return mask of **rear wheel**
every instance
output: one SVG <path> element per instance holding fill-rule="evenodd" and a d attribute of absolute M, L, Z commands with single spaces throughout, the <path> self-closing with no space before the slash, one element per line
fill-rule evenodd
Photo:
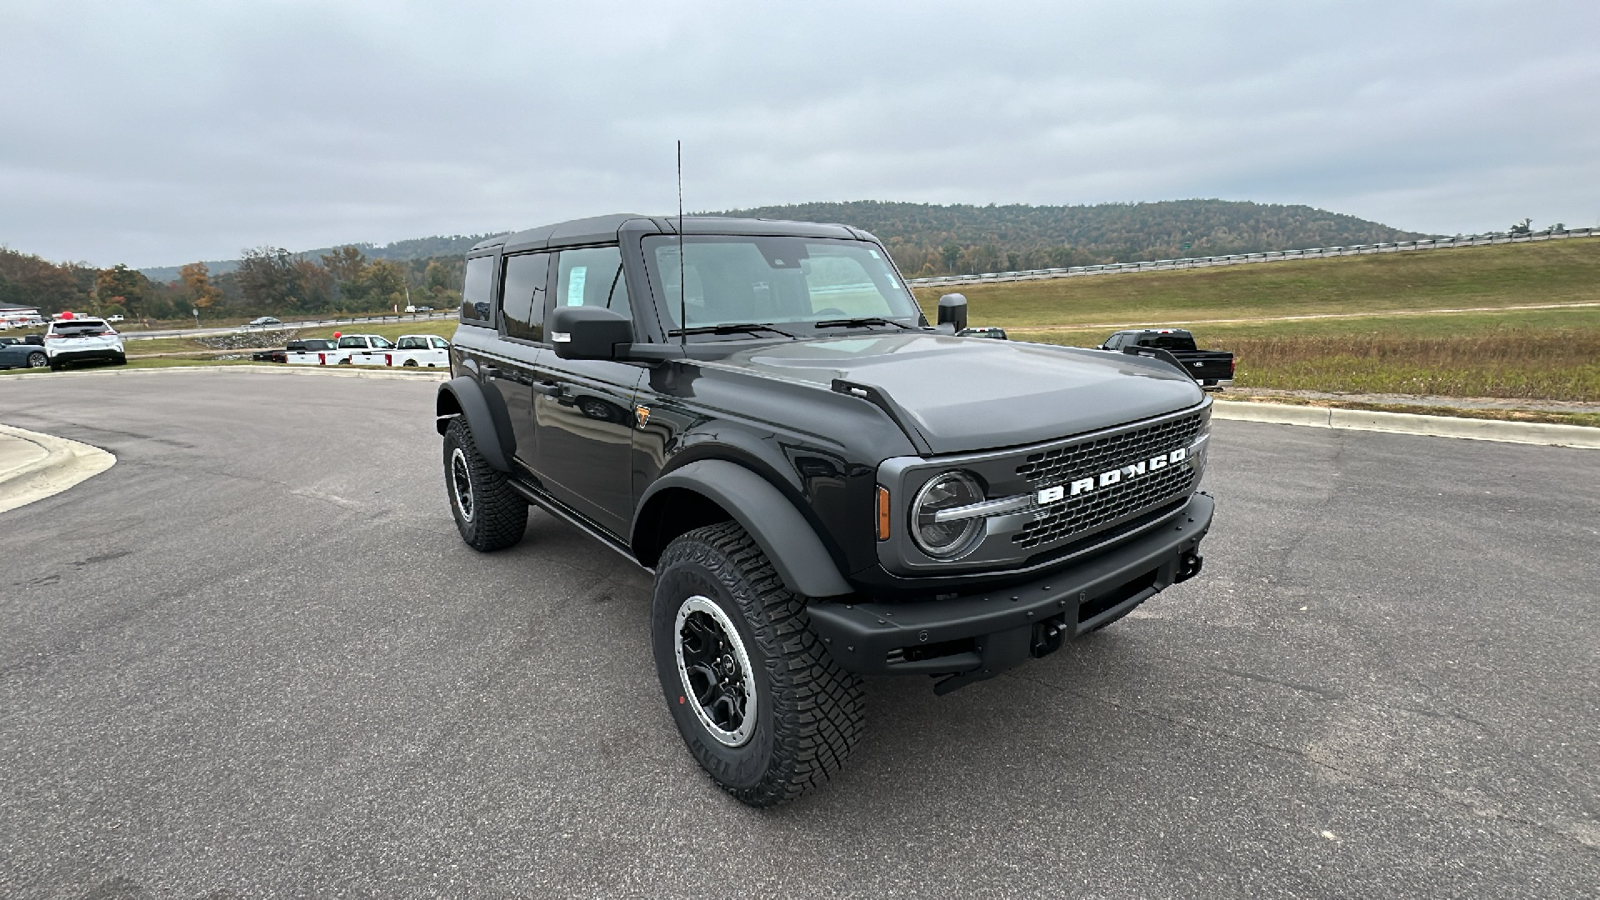
<path fill-rule="evenodd" d="M 419 365 L 415 359 L 408 359 L 403 363 L 403 367 L 416 367 Z"/>
<path fill-rule="evenodd" d="M 671 714 L 690 752 L 716 783 L 740 801 L 756 807 L 776 806 L 826 782 L 850 754 L 862 730 L 863 702 L 861 679 L 840 669 L 810 628 L 804 600 L 787 590 L 763 552 L 737 523 L 727 522 L 690 531 L 671 543 L 658 562 L 652 608 L 652 640 L 660 682 Z"/>
<path fill-rule="evenodd" d="M 506 548 L 518 543 L 526 530 L 528 504 L 509 487 L 507 475 L 492 468 L 478 451 L 471 433 L 462 417 L 456 416 L 447 429 L 443 445 L 445 480 L 454 519 L 465 542 L 477 550 L 487 552 Z"/>
<path fill-rule="evenodd" d="M 36 351 L 29 354 L 26 361 L 28 368 L 42 368 L 49 365 L 49 361 L 45 353 L 41 351 Z"/>

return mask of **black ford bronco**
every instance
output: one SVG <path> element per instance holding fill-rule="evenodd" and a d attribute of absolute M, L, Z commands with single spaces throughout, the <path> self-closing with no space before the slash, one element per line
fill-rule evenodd
<path fill-rule="evenodd" d="M 777 805 L 824 781 L 846 759 L 862 730 L 861 675 L 921 674 L 942 694 L 1058 649 L 1064 641 L 1108 625 L 1163 588 L 1197 575 L 1214 502 L 1199 492 L 1212 403 L 1190 377 L 1160 358 L 956 336 L 967 324 L 964 298 L 941 297 L 937 326 L 930 326 L 878 240 L 847 226 L 700 217 L 675 219 L 618 215 L 547 226 L 480 243 L 467 256 L 461 319 L 436 408 L 449 501 L 463 539 L 481 552 L 508 547 L 522 539 L 530 504 L 573 524 L 655 576 L 649 629 L 665 701 L 689 749 L 716 782 L 746 804 Z"/>

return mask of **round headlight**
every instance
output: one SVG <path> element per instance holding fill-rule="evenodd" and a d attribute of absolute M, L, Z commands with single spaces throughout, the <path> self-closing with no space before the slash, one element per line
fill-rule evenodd
<path fill-rule="evenodd" d="M 930 556 L 940 559 L 952 559 L 970 550 L 984 531 L 985 519 L 980 516 L 938 521 L 938 512 L 982 502 L 985 498 L 976 481 L 961 471 L 950 471 L 935 477 L 917 493 L 911 508 L 912 532 L 916 544 Z"/>

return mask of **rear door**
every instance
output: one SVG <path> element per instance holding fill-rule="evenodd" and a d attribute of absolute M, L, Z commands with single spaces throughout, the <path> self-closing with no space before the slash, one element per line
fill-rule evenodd
<path fill-rule="evenodd" d="M 602 360 L 562 360 L 552 350 L 542 356 L 534 384 L 534 408 L 540 434 L 536 473 L 553 495 L 614 533 L 626 536 L 632 517 L 631 448 L 636 390 L 645 372 L 644 367 Z M 555 276 L 549 306 L 598 306 L 631 315 L 631 307 L 617 246 L 565 249 L 555 255 Z"/>
<path fill-rule="evenodd" d="M 499 282 L 500 312 L 498 325 L 500 339 L 495 346 L 498 352 L 482 366 L 485 388 L 495 390 L 504 403 L 515 440 L 515 457 L 531 470 L 536 462 L 539 433 L 535 425 L 533 384 L 538 367 L 548 352 L 543 326 L 548 292 L 550 253 L 532 252 L 502 257 Z"/>

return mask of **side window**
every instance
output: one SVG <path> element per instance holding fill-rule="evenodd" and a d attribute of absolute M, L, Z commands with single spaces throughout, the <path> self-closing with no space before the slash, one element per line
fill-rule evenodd
<path fill-rule="evenodd" d="M 505 260 L 502 296 L 502 312 L 505 331 L 508 336 L 539 342 L 544 340 L 543 325 L 548 276 L 549 253 L 535 253 L 509 257 Z"/>
<path fill-rule="evenodd" d="M 631 308 L 619 250 L 616 246 L 562 251 L 559 255 L 558 275 L 554 304 L 564 306 L 585 306 L 607 308 L 631 317 Z"/>
<path fill-rule="evenodd" d="M 484 256 L 467 260 L 464 282 L 461 315 L 462 321 L 474 324 L 489 324 L 491 320 L 494 256 Z"/>

